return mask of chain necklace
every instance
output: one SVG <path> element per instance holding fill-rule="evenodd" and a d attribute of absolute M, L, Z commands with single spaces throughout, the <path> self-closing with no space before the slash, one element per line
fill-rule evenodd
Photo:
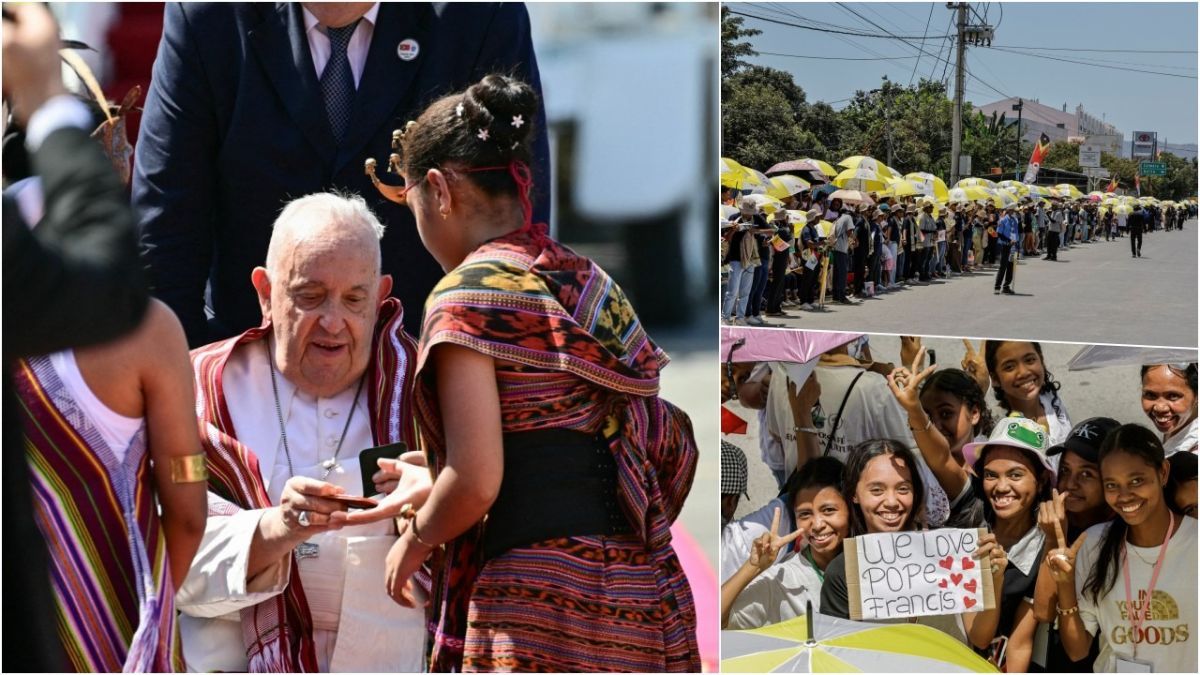
<path fill-rule="evenodd" d="M 270 371 L 272 388 L 279 426 L 290 475 L 294 477 L 295 473 L 288 443 L 277 385 L 273 357 L 270 346 L 270 336 L 265 343 Z M 320 464 L 324 470 L 322 480 L 327 479 L 330 473 L 340 465 L 337 460 L 349 429 L 365 379 L 365 373 L 360 379 L 349 414 L 333 456 Z"/>

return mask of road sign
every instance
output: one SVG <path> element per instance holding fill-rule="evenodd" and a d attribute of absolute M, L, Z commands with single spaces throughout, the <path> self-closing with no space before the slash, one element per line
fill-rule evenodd
<path fill-rule="evenodd" d="M 1105 179 L 1110 178 L 1110 173 L 1108 169 L 1104 168 L 1096 168 L 1086 167 L 1082 170 L 1084 174 L 1090 177 L 1100 179 Z"/>
<path fill-rule="evenodd" d="M 1157 147 L 1157 136 L 1156 132 L 1150 131 L 1133 131 L 1131 154 L 1132 158 L 1143 158 L 1152 159 L 1155 155 Z"/>
<path fill-rule="evenodd" d="M 1165 176 L 1167 172 L 1165 162 L 1154 162 L 1142 161 L 1139 166 L 1139 173 L 1143 176 Z"/>
<path fill-rule="evenodd" d="M 1081 167 L 1088 167 L 1095 168 L 1101 166 L 1100 160 L 1101 156 L 1101 152 L 1099 148 L 1094 148 L 1088 145 L 1081 145 L 1079 152 L 1079 163 Z"/>

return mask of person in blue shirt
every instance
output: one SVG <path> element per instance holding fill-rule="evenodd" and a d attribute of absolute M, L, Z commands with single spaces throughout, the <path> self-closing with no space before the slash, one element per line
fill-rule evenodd
<path fill-rule="evenodd" d="M 1014 261 L 1010 256 L 1018 240 L 1019 230 L 1015 214 L 1015 206 L 1007 206 L 998 224 L 997 231 L 999 253 L 998 270 L 994 290 L 995 295 L 1002 293 L 1010 295 L 1015 294 L 1011 287 L 1013 276 Z"/>

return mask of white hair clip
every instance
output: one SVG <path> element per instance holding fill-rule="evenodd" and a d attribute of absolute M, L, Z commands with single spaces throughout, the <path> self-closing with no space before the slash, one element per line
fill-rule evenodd
<path fill-rule="evenodd" d="M 520 128 L 524 124 L 523 115 L 514 115 L 512 119 L 511 125 L 515 128 Z"/>
<path fill-rule="evenodd" d="M 486 128 L 482 128 L 477 134 L 477 138 L 482 141 L 487 141 L 489 137 L 489 132 Z"/>
<path fill-rule="evenodd" d="M 464 111 L 464 106 L 461 102 L 455 107 L 456 117 L 461 118 Z"/>

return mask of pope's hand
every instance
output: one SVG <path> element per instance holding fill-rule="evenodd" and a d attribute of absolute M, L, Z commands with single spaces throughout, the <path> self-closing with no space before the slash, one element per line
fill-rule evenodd
<path fill-rule="evenodd" d="M 423 458 L 418 458 L 419 452 L 409 452 L 401 456 L 400 460 L 386 460 L 388 464 L 387 470 L 399 476 L 396 480 L 396 486 L 372 509 L 341 512 L 332 515 L 333 522 L 342 525 L 360 525 L 398 516 L 404 504 L 411 504 L 415 508 L 420 508 L 427 498 L 432 486 L 432 478 Z M 380 460 L 380 466 L 383 467 L 385 460 Z"/>
<path fill-rule="evenodd" d="M 290 534 L 306 539 L 311 535 L 330 530 L 338 529 L 344 524 L 330 519 L 332 514 L 344 514 L 345 504 L 324 497 L 342 494 L 346 491 L 338 486 L 312 478 L 303 476 L 294 476 L 286 482 L 279 501 L 280 515 L 282 522 Z"/>

